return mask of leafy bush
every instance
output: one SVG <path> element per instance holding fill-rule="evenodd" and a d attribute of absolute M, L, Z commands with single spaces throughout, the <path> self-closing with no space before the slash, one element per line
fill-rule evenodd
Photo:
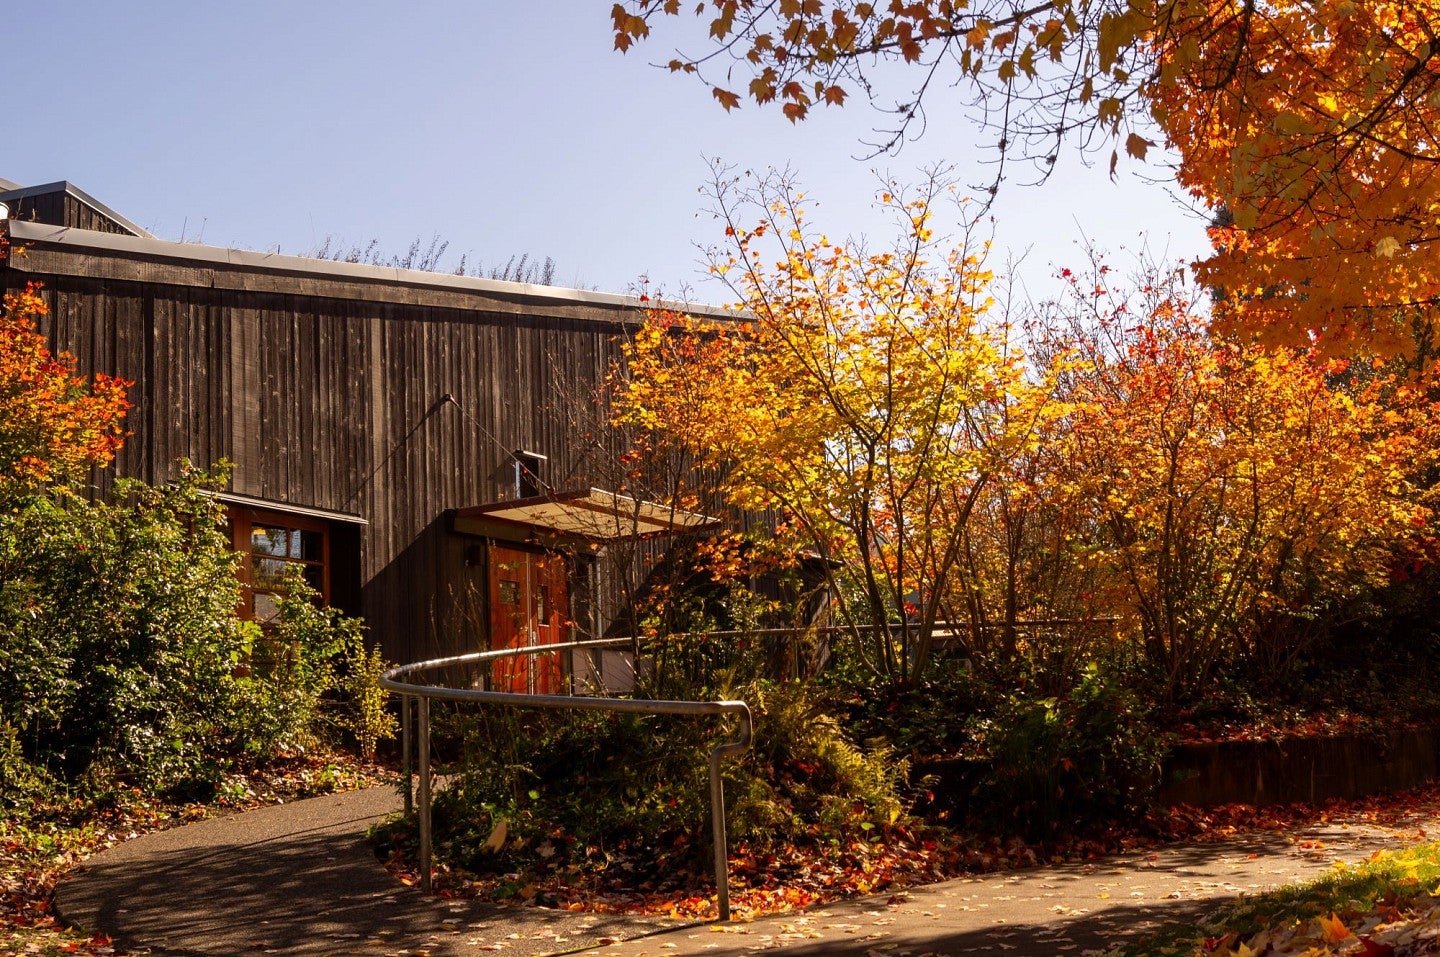
<path fill-rule="evenodd" d="M 246 675 L 236 678 L 236 690 L 246 701 L 243 743 L 246 750 L 259 755 L 279 749 L 304 750 L 324 739 L 348 734 L 366 757 L 373 757 L 379 740 L 394 737 L 396 721 L 386 710 L 388 695 L 378 684 L 379 675 L 389 666 L 377 650 L 366 649 L 362 621 L 316 603 L 317 595 L 297 566 L 287 572 L 275 619 L 263 630 L 251 623 L 244 624 Z"/>
<path fill-rule="evenodd" d="M 1041 839 L 1063 829 L 1098 825 L 1145 810 L 1154 795 L 1165 745 L 1135 687 L 1136 674 L 1094 662 L 1077 670 L 1055 669 L 1046 661 L 1020 661 L 1006 674 L 978 673 L 956 663 L 919 683 L 862 684 L 852 674 L 835 689 L 848 704 L 846 727 L 873 747 L 887 747 L 911 762 L 916 813 L 954 823 Z"/>
<path fill-rule="evenodd" d="M 466 750 L 459 775 L 436 797 L 437 847 L 444 858 L 475 870 L 495 870 L 543 845 L 547 859 L 556 864 L 620 848 L 642 846 L 699 854 L 709 846 L 708 754 L 712 746 L 734 734 L 710 719 L 599 713 L 549 713 L 485 709 L 464 714 Z M 729 830 L 732 838 L 766 845 L 875 828 L 893 822 L 903 810 L 896 793 L 907 766 L 884 752 L 857 749 L 807 686 L 754 682 L 735 694 L 751 704 L 756 724 L 756 748 L 724 766 Z"/>
<path fill-rule="evenodd" d="M 90 776 L 92 786 L 120 785 L 162 790 L 195 779 L 216 780 L 215 742 L 229 739 L 226 717 L 239 705 L 229 678 L 242 653 L 242 631 L 235 616 L 238 593 L 232 556 L 219 525 L 219 505 L 206 493 L 214 481 L 195 473 L 163 490 L 121 480 L 109 501 L 89 502 L 65 485 L 23 498 L 0 518 L 0 709 L 18 735 L 27 760 L 66 781 Z"/>
<path fill-rule="evenodd" d="M 119 787 L 153 792 L 206 792 L 218 782 L 227 765 L 312 741 L 319 700 L 343 682 L 332 659 L 348 660 L 357 690 L 363 683 L 358 674 L 372 666 L 365 654 L 358 623 L 317 607 L 297 587 L 285 602 L 279 622 L 268 636 L 236 617 L 239 594 L 234 555 L 223 527 L 223 508 L 212 494 L 222 480 L 188 469 L 180 481 L 159 489 L 121 479 L 108 500 L 90 501 L 65 484 L 13 498 L 0 514 L 0 764 L 5 770 L 0 786 L 6 800 L 17 801 L 46 787 L 81 784 L 94 796 Z M 245 675 L 263 657 L 267 674 Z M 365 720 L 379 734 L 385 726 L 372 715 Z"/>
<path fill-rule="evenodd" d="M 1159 763 L 1165 749 L 1162 739 L 1148 723 L 1141 700 L 1112 673 L 1094 664 L 1086 668 L 1073 688 L 1061 696 L 1044 697 L 1019 691 L 1001 695 L 991 715 L 975 719 L 969 729 L 972 739 L 969 816 L 1002 829 L 1031 836 L 1044 836 L 1077 824 L 1115 820 L 1145 810 L 1159 781 Z"/>

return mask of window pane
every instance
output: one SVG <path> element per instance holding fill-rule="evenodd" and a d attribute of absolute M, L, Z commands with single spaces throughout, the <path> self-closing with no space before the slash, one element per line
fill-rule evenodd
<path fill-rule="evenodd" d="M 290 530 L 277 527 L 266 527 L 257 525 L 252 528 L 251 539 L 251 549 L 254 554 L 286 557 L 290 547 Z"/>
<path fill-rule="evenodd" d="M 498 584 L 499 600 L 500 604 L 513 605 L 519 604 L 519 591 L 518 582 L 502 580 Z"/>
<path fill-rule="evenodd" d="M 254 619 L 262 624 L 267 623 L 276 617 L 279 612 L 278 600 L 275 596 L 263 593 L 254 593 L 253 600 Z"/>
<path fill-rule="evenodd" d="M 296 553 L 291 556 L 309 561 L 321 562 L 324 558 L 323 533 L 315 531 L 296 531 L 293 536 L 298 540 Z"/>
<path fill-rule="evenodd" d="M 320 597 L 324 597 L 324 568 L 320 565 L 303 565 L 303 574 L 306 581 L 317 593 Z"/>
<path fill-rule="evenodd" d="M 263 558 L 255 558 L 253 562 L 253 577 L 252 584 L 255 589 L 275 590 L 282 588 L 284 572 L 290 563 L 279 559 Z"/>

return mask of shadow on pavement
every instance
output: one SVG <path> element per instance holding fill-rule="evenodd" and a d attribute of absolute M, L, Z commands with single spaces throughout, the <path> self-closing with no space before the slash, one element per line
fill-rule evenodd
<path fill-rule="evenodd" d="M 139 854 L 138 842 L 91 860 L 80 880 L 64 885 L 57 896 L 64 919 L 110 936 L 120 947 L 186 955 L 231 955 L 247 953 L 330 954 L 427 950 L 434 955 L 473 953 L 501 941 L 509 953 L 555 952 L 600 943 L 604 937 L 629 938 L 662 925 L 632 918 L 574 914 L 540 908 L 438 901 L 399 883 L 382 868 L 363 840 L 322 829 L 209 848 L 172 840 L 176 846 Z"/>

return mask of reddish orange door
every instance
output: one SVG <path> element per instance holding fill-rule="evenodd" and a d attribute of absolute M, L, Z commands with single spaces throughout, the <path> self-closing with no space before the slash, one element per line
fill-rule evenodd
<path fill-rule="evenodd" d="M 551 553 L 533 553 L 492 543 L 490 547 L 490 604 L 491 650 L 552 644 L 566 640 L 568 632 L 568 595 L 566 566 L 563 556 Z M 493 690 L 521 693 L 555 694 L 559 692 L 563 673 L 558 654 L 541 653 L 506 658 L 493 662 L 491 676 Z"/>

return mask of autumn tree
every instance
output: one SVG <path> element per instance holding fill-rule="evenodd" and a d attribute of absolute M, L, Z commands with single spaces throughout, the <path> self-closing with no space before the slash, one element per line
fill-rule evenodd
<path fill-rule="evenodd" d="M 52 353 L 37 326 L 46 313 L 46 306 L 36 288 L 6 294 L 0 319 L 0 500 L 50 483 L 78 478 L 87 467 L 109 464 L 125 435 L 122 420 L 128 405 L 125 395 L 126 381 L 100 373 L 89 380 L 76 375 L 76 359 L 65 353 Z"/>
<path fill-rule="evenodd" d="M 1117 290 L 1103 265 L 1093 275 L 1070 274 L 1071 294 L 1061 307 L 1070 326 L 1061 395 L 1066 414 L 1050 426 L 1058 466 L 1049 481 L 1069 499 L 1069 513 L 1088 528 L 1070 549 L 1077 561 L 1105 571 L 1122 613 L 1137 629 L 1144 658 L 1172 691 L 1195 690 L 1221 661 L 1236 662 L 1264 677 L 1284 675 L 1331 605 L 1386 582 L 1400 546 L 1429 522 L 1417 481 L 1436 457 L 1431 403 L 1423 387 L 1373 371 L 1354 377 L 1343 360 L 1328 360 L 1311 351 L 1274 349 L 1213 339 L 1197 314 L 1195 293 L 1176 277 L 1153 277 L 1133 293 Z"/>
<path fill-rule="evenodd" d="M 1010 348 L 1004 329 L 987 326 L 987 275 L 972 237 L 945 253 L 930 221 L 942 186 L 935 181 L 909 201 L 892 192 L 881 198 L 905 226 L 897 247 L 879 252 L 816 234 L 807 221 L 803 197 L 774 177 L 746 190 L 722 178 L 716 191 L 717 210 L 734 245 L 711 267 L 740 298 L 733 322 L 656 312 L 631 346 L 629 387 L 618 399 L 621 421 L 674 435 L 718 473 L 727 500 L 739 508 L 777 511 L 781 543 L 813 551 L 834 576 L 850 576 L 859 609 L 848 621 L 879 673 L 905 679 L 927 668 L 946 584 L 959 569 L 961 535 L 978 496 L 1003 462 L 1032 440 L 1045 393 L 1027 380 L 1021 356 Z"/>
<path fill-rule="evenodd" d="M 700 77 L 725 109 L 737 108 L 744 96 L 799 121 L 817 104 L 842 104 L 856 91 L 881 98 L 887 62 L 911 66 L 913 81 L 892 108 L 897 122 L 880 148 L 896 147 L 937 96 L 950 97 L 994 138 L 999 160 L 995 185 L 1016 160 L 1049 169 L 1068 140 L 1109 152 L 1112 173 L 1122 153 L 1141 159 L 1160 140 L 1179 152 L 1178 181 L 1227 220 L 1200 275 L 1221 293 L 1220 319 L 1230 329 L 1258 331 L 1269 341 L 1305 346 L 1315 334 L 1337 351 L 1362 338 L 1367 348 L 1427 359 L 1436 348 L 1437 204 L 1440 200 L 1436 127 L 1440 99 L 1436 1 L 1360 2 L 1353 0 L 1045 0 L 1027 5 L 991 0 L 875 4 L 853 0 L 711 0 L 693 6 L 673 0 L 623 0 L 612 11 L 616 47 L 627 50 L 666 17 L 694 14 L 708 21 L 708 38 L 700 49 L 674 58 L 669 68 Z"/>

